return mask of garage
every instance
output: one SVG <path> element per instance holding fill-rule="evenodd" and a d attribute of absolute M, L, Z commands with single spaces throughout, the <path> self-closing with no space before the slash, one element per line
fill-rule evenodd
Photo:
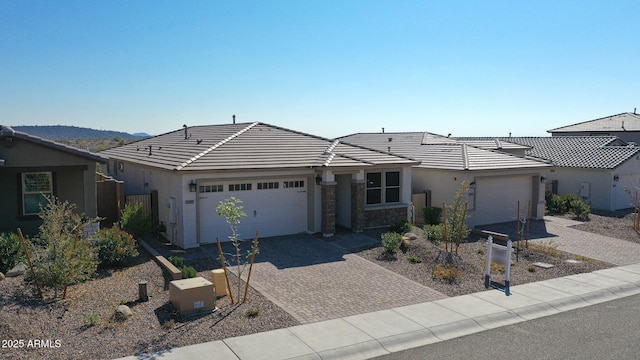
<path fill-rule="evenodd" d="M 198 215 L 199 243 L 216 243 L 216 236 L 222 241 L 229 241 L 231 230 L 224 217 L 217 216 L 216 208 L 220 202 L 232 197 L 242 200 L 242 205 L 247 215 L 239 224 L 239 235 L 241 239 L 253 238 L 257 229 L 261 238 L 265 237 L 294 234 L 308 231 L 307 190 L 308 182 L 306 178 L 288 178 L 262 180 L 250 179 L 221 182 L 209 181 L 198 183 Z"/>
<path fill-rule="evenodd" d="M 533 189 L 533 176 L 511 176 L 503 177 L 477 178 L 475 188 L 475 209 L 484 209 L 474 214 L 474 224 L 479 225 L 513 221 L 517 219 L 518 211 L 518 201 L 520 205 L 520 214 L 526 216 L 527 214 L 527 207 L 532 199 Z M 536 205 L 532 204 L 532 213 Z M 533 217 L 533 213 L 529 214 Z"/>

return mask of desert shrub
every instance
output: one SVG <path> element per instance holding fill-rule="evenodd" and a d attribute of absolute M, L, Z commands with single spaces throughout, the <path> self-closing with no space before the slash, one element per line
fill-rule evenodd
<path fill-rule="evenodd" d="M 116 227 L 108 228 L 103 228 L 94 234 L 94 242 L 96 249 L 98 260 L 102 265 L 115 265 L 123 263 L 128 258 L 138 256 L 137 244 L 135 239 L 128 233 Z"/>
<path fill-rule="evenodd" d="M 121 221 L 116 225 L 120 228 L 130 234 L 135 238 L 142 238 L 152 233 L 153 231 L 153 221 L 151 215 L 145 215 L 143 210 L 141 204 L 137 203 L 138 204 L 126 204 L 122 214 Z"/>
<path fill-rule="evenodd" d="M 424 221 L 426 225 L 436 225 L 442 223 L 442 211 L 443 209 L 439 207 L 432 206 L 430 207 L 426 207 L 423 209 L 424 217 Z"/>
<path fill-rule="evenodd" d="M 450 283 L 454 283 L 459 276 L 461 275 L 461 271 L 454 266 L 450 264 L 438 264 L 433 267 L 432 275 L 434 279 L 441 280 Z"/>
<path fill-rule="evenodd" d="M 468 217 L 467 210 L 467 204 L 466 199 L 468 195 L 470 185 L 466 181 L 462 181 L 455 195 L 453 200 L 450 204 L 446 204 L 446 210 L 447 214 L 446 218 L 447 228 L 446 241 L 452 242 L 455 246 L 455 252 L 457 253 L 459 246 L 467 238 L 470 233 L 470 230 L 466 222 Z"/>
<path fill-rule="evenodd" d="M 409 256 L 407 259 L 410 263 L 415 264 L 417 264 L 422 262 L 422 259 L 420 257 L 414 256 Z"/>
<path fill-rule="evenodd" d="M 65 289 L 63 296 L 65 298 L 67 285 L 85 281 L 93 277 L 98 264 L 92 243 L 87 239 L 82 237 L 85 227 L 95 221 L 75 212 L 75 205 L 60 201 L 53 197 L 41 211 L 39 216 L 44 220 L 39 229 L 39 242 L 42 246 L 34 251 L 34 271 L 36 278 L 43 286 L 54 288 L 54 297 L 58 297 L 58 290 Z"/>
<path fill-rule="evenodd" d="M 183 279 L 194 278 L 198 276 L 197 272 L 193 267 L 185 265 L 186 266 L 181 267 L 180 269 L 182 273 L 182 277 Z"/>
<path fill-rule="evenodd" d="M 90 327 L 97 325 L 99 322 L 100 318 L 99 314 L 95 313 L 96 312 L 92 312 L 82 316 L 82 320 L 84 324 Z"/>
<path fill-rule="evenodd" d="M 444 228 L 442 224 L 439 224 L 435 225 L 425 225 L 423 229 L 424 229 L 425 237 L 427 240 L 437 245 L 444 239 Z"/>
<path fill-rule="evenodd" d="M 178 268 L 182 268 L 184 265 L 184 258 L 177 256 L 170 256 L 168 259 L 172 264 Z"/>
<path fill-rule="evenodd" d="M 491 262 L 490 266 L 490 270 L 493 272 L 505 273 L 506 269 L 506 267 L 504 264 L 500 264 L 495 262 Z"/>
<path fill-rule="evenodd" d="M 389 231 L 395 233 L 401 234 L 402 235 L 411 231 L 412 229 L 412 223 L 409 221 L 399 221 L 390 226 Z"/>
<path fill-rule="evenodd" d="M 535 265 L 530 264 L 530 265 L 527 266 L 527 271 L 532 273 L 536 272 L 537 268 Z"/>
<path fill-rule="evenodd" d="M 561 252 L 557 249 L 558 245 L 551 240 L 547 241 L 543 241 L 529 242 L 528 247 L 528 251 L 537 253 L 551 257 L 556 258 L 560 257 Z"/>
<path fill-rule="evenodd" d="M 582 200 L 571 200 L 569 204 L 569 213 L 574 216 L 577 220 L 584 221 L 589 220 L 590 209 L 589 205 L 585 204 Z"/>
<path fill-rule="evenodd" d="M 260 312 L 261 311 L 257 308 L 249 308 L 245 313 L 245 315 L 249 318 L 253 318 L 259 316 Z"/>
<path fill-rule="evenodd" d="M 392 254 L 396 253 L 399 249 L 402 243 L 402 237 L 400 234 L 392 232 L 388 232 L 381 235 L 381 239 L 382 245 L 387 252 Z"/>
<path fill-rule="evenodd" d="M 24 260 L 24 256 L 22 251 L 20 239 L 16 234 L 12 233 L 0 233 L 0 272 L 5 273 L 12 268 L 18 263 Z"/>
<path fill-rule="evenodd" d="M 565 203 L 561 196 L 548 192 L 545 197 L 546 206 L 547 210 L 550 214 L 562 214 L 566 213 Z"/>

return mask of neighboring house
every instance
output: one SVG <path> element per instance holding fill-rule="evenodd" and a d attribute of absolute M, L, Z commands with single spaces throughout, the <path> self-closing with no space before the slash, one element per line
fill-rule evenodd
<path fill-rule="evenodd" d="M 636 114 L 635 109 L 633 113 L 623 113 L 583 122 L 554 129 L 546 131 L 555 136 L 616 136 L 627 142 L 634 142 L 640 145 L 640 115 Z"/>
<path fill-rule="evenodd" d="M 96 163 L 106 163 L 107 159 L 99 155 L 20 132 L 14 131 L 11 127 L 0 126 L 0 187 L 2 194 L 0 201 L 0 231 L 8 231 L 15 232 L 18 227 L 27 235 L 35 235 L 41 223 L 39 206 L 47 204 L 45 197 L 52 195 L 60 199 L 76 205 L 76 210 L 90 217 L 97 217 L 96 182 Z"/>
<path fill-rule="evenodd" d="M 520 137 L 498 138 L 456 138 L 459 142 L 498 141 L 507 141 L 530 147 L 524 153 L 529 156 L 550 160 L 553 166 L 545 180 L 547 190 L 559 194 L 575 193 L 594 209 L 609 210 L 619 210 L 633 207 L 635 200 L 636 192 L 640 190 L 640 147 L 634 144 L 630 144 L 614 136 L 558 136 L 556 137 Z"/>
<path fill-rule="evenodd" d="M 233 197 L 242 200 L 247 217 L 241 220 L 240 238 L 253 238 L 257 229 L 263 237 L 309 232 L 332 236 L 340 226 L 358 232 L 368 228 L 389 225 L 399 220 L 408 220 L 411 197 L 411 167 L 419 162 L 412 159 L 299 132 L 259 122 L 237 124 L 229 124 L 188 127 L 105 151 L 100 154 L 110 157 L 109 172 L 114 178 L 125 181 L 125 194 L 147 194 L 157 191 L 159 206 L 158 218 L 166 229 L 166 239 L 184 248 L 190 248 L 220 240 L 227 241 L 230 231 L 225 219 L 215 212 L 220 201 Z"/>
<path fill-rule="evenodd" d="M 412 174 L 412 190 L 416 204 L 416 220 L 420 220 L 421 198 L 425 192 L 429 194 L 425 205 L 442 207 L 443 203 L 450 203 L 464 179 L 471 185 L 468 199 L 468 226 L 475 226 L 512 221 L 529 216 L 533 219 L 541 219 L 544 215 L 544 185 L 541 181 L 546 175 L 550 166 L 547 162 L 494 150 L 489 150 L 458 142 L 454 139 L 426 132 L 404 132 L 402 133 L 362 133 L 341 137 L 341 140 L 413 158 L 422 162 L 415 165 Z M 486 146 L 523 152 L 528 147 L 508 142 L 485 141 Z"/>

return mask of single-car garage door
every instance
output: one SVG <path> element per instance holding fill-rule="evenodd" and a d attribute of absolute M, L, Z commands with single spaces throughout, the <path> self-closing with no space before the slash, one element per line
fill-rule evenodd
<path fill-rule="evenodd" d="M 307 182 L 305 178 L 285 179 L 263 181 L 255 180 L 250 180 L 227 182 L 208 182 L 200 183 L 198 187 L 198 195 L 199 237 L 200 243 L 210 243 L 215 242 L 217 236 L 222 241 L 228 241 L 231 234 L 231 230 L 224 217 L 217 216 L 216 208 L 220 202 L 232 197 L 242 200 L 242 204 L 247 215 L 239 224 L 239 238 L 244 239 L 254 238 L 257 229 L 261 237 L 278 236 L 299 233 L 307 231 Z"/>
<path fill-rule="evenodd" d="M 515 176 L 512 177 L 480 178 L 476 180 L 476 190 L 475 188 L 476 199 L 474 219 L 474 224 L 479 225 L 515 221 L 518 215 L 518 201 L 520 206 L 520 212 L 521 216 L 527 216 L 527 208 L 532 198 L 532 176 Z M 532 209 L 538 204 L 532 204 Z"/>

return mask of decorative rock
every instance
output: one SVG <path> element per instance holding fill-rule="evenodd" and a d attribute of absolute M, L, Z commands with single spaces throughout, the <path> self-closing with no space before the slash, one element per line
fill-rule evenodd
<path fill-rule="evenodd" d="M 1 271 L 0 273 L 0 281 L 3 280 L 4 280 L 5 276 Z"/>
<path fill-rule="evenodd" d="M 410 232 L 406 233 L 403 235 L 411 240 L 413 240 L 417 239 L 417 235 L 415 233 Z"/>
<path fill-rule="evenodd" d="M 553 268 L 554 266 L 554 265 L 542 262 L 536 262 L 532 264 L 532 265 L 545 269 Z"/>
<path fill-rule="evenodd" d="M 20 276 L 25 274 L 27 270 L 27 266 L 23 263 L 19 263 L 15 266 L 5 274 L 7 278 L 8 277 L 15 277 Z"/>
<path fill-rule="evenodd" d="M 116 309 L 114 315 L 115 319 L 119 321 L 123 321 L 127 319 L 133 315 L 132 310 L 126 305 L 119 305 Z"/>

